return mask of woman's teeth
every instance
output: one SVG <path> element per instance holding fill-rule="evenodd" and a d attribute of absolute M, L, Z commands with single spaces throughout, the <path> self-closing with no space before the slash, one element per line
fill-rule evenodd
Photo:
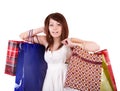
<path fill-rule="evenodd" d="M 52 32 L 55 33 L 59 33 L 57 32 Z"/>

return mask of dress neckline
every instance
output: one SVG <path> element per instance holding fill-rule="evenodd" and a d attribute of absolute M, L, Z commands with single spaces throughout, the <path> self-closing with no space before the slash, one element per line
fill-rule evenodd
<path fill-rule="evenodd" d="M 62 46 L 62 47 L 56 50 L 52 50 L 52 52 L 49 48 L 48 51 L 48 52 L 53 53 L 61 50 L 65 45 Z"/>

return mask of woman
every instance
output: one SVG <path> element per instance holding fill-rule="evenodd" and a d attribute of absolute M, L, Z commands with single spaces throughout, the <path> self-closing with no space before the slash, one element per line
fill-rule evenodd
<path fill-rule="evenodd" d="M 46 18 L 44 22 L 44 28 L 41 28 L 33 29 L 33 35 L 34 42 L 38 43 L 38 39 L 39 41 L 39 43 L 45 46 L 46 49 L 45 54 L 44 56 L 46 61 L 48 65 L 48 67 L 46 77 L 44 82 L 43 91 L 77 91 L 76 89 L 68 88 L 64 88 L 64 84 L 67 70 L 67 64 L 65 63 L 67 59 L 68 59 L 72 52 L 71 49 L 71 47 L 78 45 L 85 49 L 85 50 L 90 51 L 90 52 L 99 50 L 99 45 L 98 45 L 94 42 L 90 41 L 86 41 L 74 38 L 68 38 L 69 32 L 69 31 L 66 19 L 65 18 L 62 14 L 58 13 L 50 13 Z M 20 38 L 21 38 L 26 41 L 28 41 L 27 39 L 29 35 L 29 31 L 27 31 L 25 32 L 20 34 Z M 43 32 L 46 34 L 44 35 L 37 35 L 37 34 L 41 33 Z M 37 36 L 36 38 L 35 36 L 36 34 Z"/>

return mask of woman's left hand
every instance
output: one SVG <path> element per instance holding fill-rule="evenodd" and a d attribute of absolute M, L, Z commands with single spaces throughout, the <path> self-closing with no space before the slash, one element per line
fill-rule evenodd
<path fill-rule="evenodd" d="M 67 46 L 71 47 L 75 46 L 74 45 L 71 40 L 70 38 L 67 38 L 63 40 L 62 43 Z"/>

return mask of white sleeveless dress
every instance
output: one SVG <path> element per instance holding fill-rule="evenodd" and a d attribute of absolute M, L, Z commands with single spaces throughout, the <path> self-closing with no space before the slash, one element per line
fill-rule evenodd
<path fill-rule="evenodd" d="M 68 88 L 64 88 L 64 84 L 67 71 L 67 64 L 65 64 L 65 62 L 69 53 L 70 53 L 70 48 L 66 47 L 68 46 L 63 45 L 59 50 L 53 51 L 52 52 L 48 50 L 48 51 L 45 52 L 45 61 L 47 62 L 48 66 L 47 72 L 46 75 L 44 82 L 43 89 L 42 91 L 79 91 L 74 89 Z"/>

